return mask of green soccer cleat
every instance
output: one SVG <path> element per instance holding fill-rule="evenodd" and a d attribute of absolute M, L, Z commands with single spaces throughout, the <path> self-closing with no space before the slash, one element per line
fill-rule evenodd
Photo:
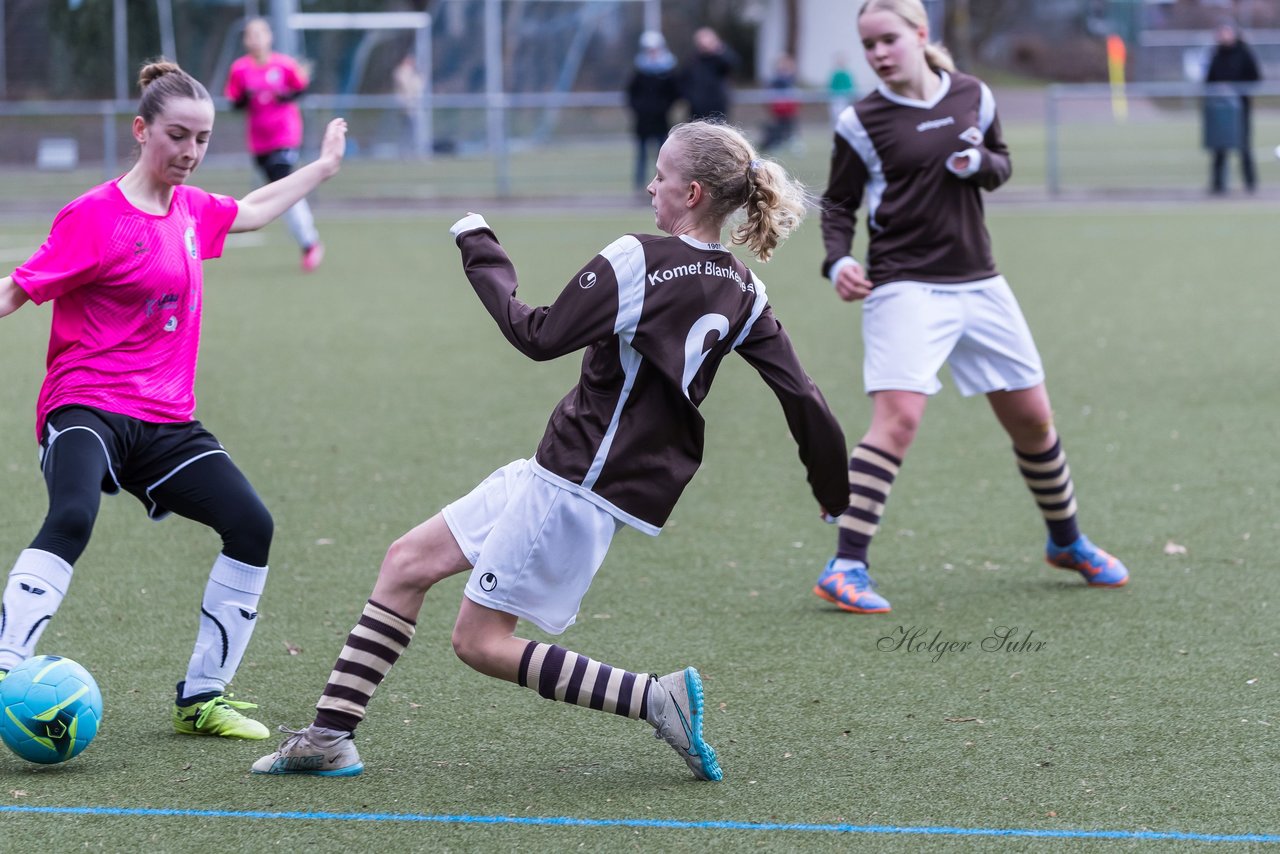
<path fill-rule="evenodd" d="M 209 699 L 181 706 L 175 703 L 173 711 L 173 722 L 175 730 L 182 734 L 205 735 L 252 740 L 268 739 L 270 733 L 265 725 L 242 714 L 240 710 L 257 708 L 256 704 L 228 699 L 230 695 L 217 695 Z"/>

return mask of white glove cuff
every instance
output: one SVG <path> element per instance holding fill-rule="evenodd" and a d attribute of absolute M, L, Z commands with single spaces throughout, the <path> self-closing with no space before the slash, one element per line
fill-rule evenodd
<path fill-rule="evenodd" d="M 459 220 L 450 227 L 450 234 L 455 240 L 462 234 L 469 231 L 478 229 L 489 228 L 488 224 L 482 215 L 475 213 L 471 213 Z"/>

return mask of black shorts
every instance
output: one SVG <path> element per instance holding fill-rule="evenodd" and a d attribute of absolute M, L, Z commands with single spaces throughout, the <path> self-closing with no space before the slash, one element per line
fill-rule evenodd
<path fill-rule="evenodd" d="M 155 501 L 150 493 L 175 473 L 196 460 L 215 454 L 227 455 L 225 448 L 199 421 L 175 423 L 154 423 L 82 405 L 73 405 L 55 409 L 46 420 L 41 439 L 40 457 L 42 470 L 55 441 L 70 430 L 88 430 L 98 438 L 108 462 L 108 471 L 101 484 L 102 492 L 115 495 L 122 488 L 139 499 L 145 505 L 149 517 L 158 520 L 168 516 L 170 512 Z"/>
<path fill-rule="evenodd" d="M 299 160 L 299 151 L 295 149 L 277 149 L 255 157 L 257 164 L 269 182 L 274 182 L 289 175 Z"/>

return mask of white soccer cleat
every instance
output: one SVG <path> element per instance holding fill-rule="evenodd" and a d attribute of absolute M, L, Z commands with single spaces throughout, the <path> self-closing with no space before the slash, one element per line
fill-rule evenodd
<path fill-rule="evenodd" d="M 698 672 L 693 666 L 682 670 L 657 678 L 657 684 L 664 690 L 651 692 L 650 722 L 655 722 L 655 736 L 665 741 L 681 756 L 698 779 L 706 781 L 720 781 L 723 776 L 714 748 L 702 739 L 704 703 L 702 683 Z"/>
<path fill-rule="evenodd" d="M 362 773 L 363 767 L 351 733 L 311 726 L 295 731 L 280 726 L 280 731 L 289 734 L 277 751 L 261 758 L 254 763 L 251 770 L 256 774 L 291 774 L 321 776 L 354 776 Z"/>

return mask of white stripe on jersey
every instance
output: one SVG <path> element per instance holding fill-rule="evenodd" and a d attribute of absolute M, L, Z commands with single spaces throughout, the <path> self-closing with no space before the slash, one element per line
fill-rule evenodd
<path fill-rule="evenodd" d="M 887 185 L 883 169 L 883 164 L 857 114 L 854 107 L 844 110 L 834 130 L 846 140 L 864 163 L 868 172 L 868 178 L 864 191 L 867 201 L 867 222 L 870 229 L 879 230 L 880 226 L 876 221 L 875 216 Z"/>
<path fill-rule="evenodd" d="M 599 477 L 617 431 L 623 409 L 627 402 L 643 359 L 632 345 L 643 308 L 645 283 L 644 249 L 634 236 L 627 235 L 613 242 L 600 253 L 613 267 L 618 287 L 619 306 L 614 329 L 619 338 L 619 358 L 625 377 L 618 401 L 605 434 L 582 483 L 583 488 L 592 489 Z"/>
<path fill-rule="evenodd" d="M 767 298 L 764 282 L 757 276 L 753 276 L 755 292 L 755 300 L 750 317 L 740 334 L 734 342 L 731 349 L 736 350 L 749 334 L 755 323 L 759 318 L 767 304 Z"/>
<path fill-rule="evenodd" d="M 637 238 L 626 234 L 609 245 L 600 253 L 613 267 L 618 286 L 619 306 L 614 329 L 615 333 L 629 340 L 633 338 L 643 309 L 645 281 L 645 261 L 643 248 Z"/>
<path fill-rule="evenodd" d="M 980 129 L 985 135 L 994 120 L 996 109 L 995 99 L 993 93 L 985 83 L 980 83 L 981 91 L 979 111 L 979 119 Z"/>

